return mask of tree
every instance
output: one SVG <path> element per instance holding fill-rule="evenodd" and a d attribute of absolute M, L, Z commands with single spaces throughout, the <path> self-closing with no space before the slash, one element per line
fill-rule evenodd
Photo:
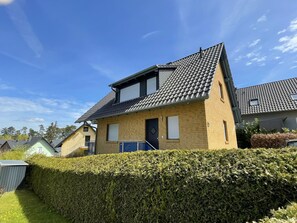
<path fill-rule="evenodd" d="M 21 131 L 23 135 L 27 135 L 27 130 L 28 128 L 24 126 L 21 130 Z"/>
<path fill-rule="evenodd" d="M 45 129 L 43 125 L 41 125 L 43 124 L 39 125 L 39 134 L 42 138 L 43 137 L 45 133 Z"/>
<path fill-rule="evenodd" d="M 67 136 L 72 133 L 72 132 L 76 130 L 76 126 L 72 125 L 68 125 L 65 127 L 60 129 L 61 131 L 61 136 L 59 137 L 63 138 Z"/>
<path fill-rule="evenodd" d="M 46 131 L 45 136 L 44 136 L 47 141 L 49 142 L 53 141 L 53 140 L 58 138 L 59 134 L 59 128 L 57 126 L 57 122 L 52 123 L 54 122 L 52 122 L 48 127 Z"/>
<path fill-rule="evenodd" d="M 29 137 L 34 137 L 38 135 L 38 132 L 36 131 L 31 128 L 29 130 Z"/>

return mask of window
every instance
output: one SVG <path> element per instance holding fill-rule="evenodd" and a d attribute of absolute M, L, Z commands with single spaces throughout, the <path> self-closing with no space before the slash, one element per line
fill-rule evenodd
<path fill-rule="evenodd" d="M 227 123 L 226 121 L 223 121 L 224 134 L 225 142 L 228 142 L 228 136 Z"/>
<path fill-rule="evenodd" d="M 297 100 L 297 93 L 295 94 L 291 94 L 292 101 L 293 100 Z"/>
<path fill-rule="evenodd" d="M 252 106 L 256 106 L 260 104 L 259 103 L 258 99 L 251 99 L 249 103 L 251 107 Z"/>
<path fill-rule="evenodd" d="M 223 99 L 224 99 L 223 91 L 223 87 L 221 83 L 219 81 L 219 90 L 220 98 Z"/>
<path fill-rule="evenodd" d="M 118 134 L 119 124 L 109 124 L 107 127 L 107 141 L 118 141 Z"/>
<path fill-rule="evenodd" d="M 124 88 L 120 90 L 120 102 L 126 101 L 129 100 L 136 98 L 138 98 L 140 95 L 140 83 L 139 83 L 132 85 L 128 87 Z"/>
<path fill-rule="evenodd" d="M 89 127 L 88 129 L 88 127 L 84 127 L 83 130 L 83 132 L 88 132 Z"/>
<path fill-rule="evenodd" d="M 167 139 L 179 139 L 179 120 L 178 116 L 170 116 L 172 117 L 167 117 Z"/>
<path fill-rule="evenodd" d="M 154 78 L 147 79 L 147 95 L 154 93 L 156 90 L 156 77 L 152 77 Z"/>
<path fill-rule="evenodd" d="M 85 146 L 89 146 L 90 138 L 90 136 L 85 136 Z"/>

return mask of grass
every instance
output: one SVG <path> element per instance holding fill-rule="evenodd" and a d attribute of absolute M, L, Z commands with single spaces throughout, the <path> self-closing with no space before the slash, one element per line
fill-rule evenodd
<path fill-rule="evenodd" d="M 28 190 L 19 190 L 12 192 L 8 192 L 4 194 L 0 197 L 0 223 L 16 223 L 14 222 L 22 223 L 54 223 L 58 222 L 61 223 L 65 223 L 69 222 L 65 218 L 51 210 L 48 206 L 41 202 L 37 196 L 32 192 Z"/>

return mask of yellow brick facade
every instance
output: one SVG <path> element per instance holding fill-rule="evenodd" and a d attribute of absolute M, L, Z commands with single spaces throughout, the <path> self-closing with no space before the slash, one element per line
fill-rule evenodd
<path fill-rule="evenodd" d="M 214 78 L 210 93 L 210 97 L 204 101 L 198 101 L 168 106 L 160 108 L 106 118 L 97 120 L 98 127 L 96 143 L 96 152 L 100 154 L 111 153 L 119 153 L 119 141 L 145 141 L 145 120 L 158 118 L 159 134 L 159 149 L 208 149 L 231 148 L 237 148 L 237 144 L 235 132 L 235 124 L 229 98 L 223 76 L 221 66 L 218 65 Z M 167 116 L 179 116 L 179 140 L 167 140 Z M 118 142 L 111 142 L 107 141 L 107 129 L 109 124 L 119 124 Z M 227 122 L 228 137 L 228 141 L 225 141 L 223 121 Z M 224 99 L 221 101 L 219 89 L 219 82 L 221 82 Z"/>
<path fill-rule="evenodd" d="M 90 141 L 95 141 L 96 133 L 93 129 L 94 128 L 88 127 L 88 132 L 84 132 L 83 129 L 86 126 L 81 126 L 78 130 L 64 141 L 61 148 L 61 156 L 66 156 L 70 154 L 80 148 L 85 147 L 85 136 L 90 136 Z"/>
<path fill-rule="evenodd" d="M 209 98 L 205 102 L 205 109 L 207 125 L 208 126 L 207 131 L 207 135 L 208 139 L 209 149 L 233 148 L 237 148 L 237 144 L 235 124 L 230 101 L 228 94 L 226 85 L 224 81 L 223 73 L 220 64 L 218 64 L 211 89 Z M 227 129 L 228 141 L 225 141 L 224 128 L 223 121 L 225 121 L 227 125 Z M 221 84 L 222 88 L 223 95 L 223 99 L 221 99 L 220 90 L 219 84 Z"/>

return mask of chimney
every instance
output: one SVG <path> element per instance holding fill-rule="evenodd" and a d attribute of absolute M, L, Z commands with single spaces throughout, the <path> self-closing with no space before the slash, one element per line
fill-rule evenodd
<path fill-rule="evenodd" d="M 199 51 L 200 59 L 203 58 L 203 51 L 201 46 Z"/>

